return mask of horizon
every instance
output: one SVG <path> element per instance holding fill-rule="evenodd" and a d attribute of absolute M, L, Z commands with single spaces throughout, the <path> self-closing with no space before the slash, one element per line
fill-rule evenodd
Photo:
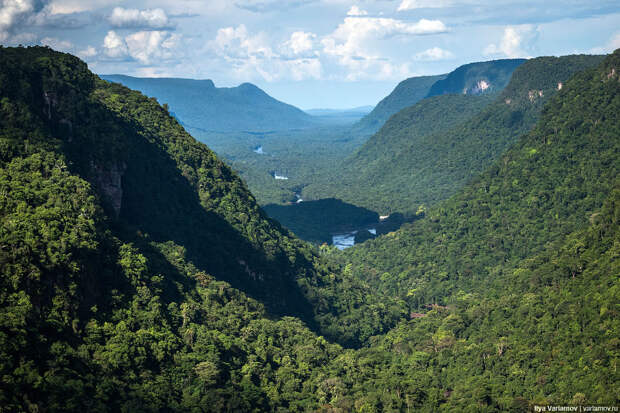
<path fill-rule="evenodd" d="M 100 76 L 126 76 L 135 78 L 152 79 L 173 79 L 203 81 L 211 81 L 216 88 L 235 88 L 245 83 L 250 83 L 260 88 L 271 97 L 281 102 L 294 106 L 302 111 L 323 110 L 335 110 L 342 111 L 367 108 L 368 107 L 374 108 L 379 102 L 390 94 L 399 83 L 410 78 L 441 75 L 450 73 L 460 67 L 468 64 L 499 60 L 510 60 L 505 58 L 503 59 L 496 59 L 482 60 L 474 62 L 468 62 L 461 64 L 446 72 L 417 76 L 413 76 L 397 81 L 392 85 L 393 82 L 387 82 L 379 84 L 376 82 L 349 82 L 341 83 L 341 87 L 359 87 L 364 85 L 372 87 L 376 87 L 378 97 L 376 101 L 368 103 L 352 103 L 354 106 L 339 105 L 329 106 L 312 106 L 306 107 L 285 99 L 281 99 L 278 95 L 278 92 L 290 95 L 294 102 L 295 87 L 304 87 L 304 84 L 300 82 L 289 84 L 284 87 L 268 83 L 264 85 L 252 82 L 243 82 L 231 85 L 221 85 L 213 79 L 207 78 L 174 77 L 166 76 L 137 76 L 121 73 L 96 73 Z M 546 56 L 535 56 L 527 58 L 528 60 L 540 57 L 559 57 L 562 55 L 548 55 Z M 342 91 L 329 89 L 334 93 L 339 93 Z M 595 53 L 582 53 L 584 54 L 595 55 Z M 382 92 L 387 88 L 387 92 Z"/>
<path fill-rule="evenodd" d="M 161 0 L 148 1 L 96 0 L 86 2 L 75 0 L 6 0 L 0 7 L 0 45 L 44 45 L 82 57 L 94 73 L 113 73 L 139 77 L 167 77 L 211 80 L 221 87 L 232 87 L 245 82 L 253 83 L 275 98 L 303 109 L 322 108 L 344 109 L 376 104 L 402 80 L 412 77 L 447 73 L 466 63 L 507 58 L 528 58 L 532 56 L 609 53 L 620 46 L 620 6 L 613 0 L 595 2 L 551 0 L 543 3 L 527 0 L 476 1 L 470 0 L 384 0 L 380 1 L 330 0 L 236 0 L 232 2 L 200 2 Z"/>

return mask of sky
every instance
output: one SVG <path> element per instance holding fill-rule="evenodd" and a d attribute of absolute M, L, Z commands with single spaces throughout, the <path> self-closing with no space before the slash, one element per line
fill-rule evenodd
<path fill-rule="evenodd" d="M 349 108 L 375 104 L 395 87 L 397 83 L 409 77 L 446 73 L 463 64 L 494 59 L 582 53 L 608 53 L 620 47 L 620 1 L 616 0 L 359 0 L 136 0 L 0 0 L 0 44 L 5 46 L 41 44 L 79 56 L 97 74 L 123 74 L 146 77 L 178 77 L 213 80 L 217 86 L 231 87 L 246 82 L 254 83 L 276 98 L 304 109 L 317 108 Z"/>

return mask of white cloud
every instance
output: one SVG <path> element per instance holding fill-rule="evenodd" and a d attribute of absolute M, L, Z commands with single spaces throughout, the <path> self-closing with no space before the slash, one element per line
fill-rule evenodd
<path fill-rule="evenodd" d="M 110 58 L 117 59 L 131 59 L 146 65 L 150 64 L 154 61 L 158 61 L 170 59 L 178 55 L 178 46 L 181 36 L 177 34 L 172 34 L 166 31 L 141 31 L 133 33 L 123 38 L 113 31 L 109 31 L 104 40 L 103 47 L 105 55 Z"/>
<path fill-rule="evenodd" d="M 364 10 L 361 10 L 357 5 L 353 5 L 347 13 L 348 16 L 363 16 L 368 15 L 368 12 Z"/>
<path fill-rule="evenodd" d="M 120 7 L 115 7 L 108 19 L 108 21 L 112 26 L 120 28 L 147 28 L 160 29 L 170 27 L 170 23 L 167 15 L 162 8 L 141 10 L 135 9 L 127 9 Z"/>
<path fill-rule="evenodd" d="M 242 24 L 236 27 L 228 27 L 219 29 L 214 41 L 210 42 L 209 48 L 226 61 L 237 78 L 245 80 L 252 79 L 259 77 L 270 82 L 285 79 L 301 80 L 311 78 L 320 79 L 322 72 L 322 66 L 314 49 L 315 34 L 304 32 L 294 32 L 289 39 L 281 44 L 275 50 L 269 45 L 269 40 L 265 34 L 261 33 L 253 35 L 248 32 L 246 26 Z"/>
<path fill-rule="evenodd" d="M 0 0 L 0 41 L 5 41 L 9 37 L 12 30 L 24 16 L 34 11 L 34 0 Z"/>
<path fill-rule="evenodd" d="M 170 33 L 165 31 L 139 31 L 124 38 L 126 42 L 129 54 L 132 58 L 143 64 L 149 64 L 154 60 L 163 60 L 172 58 L 175 54 L 180 37 L 179 35 Z"/>
<path fill-rule="evenodd" d="M 235 28 L 231 27 L 222 28 L 218 30 L 216 37 L 213 43 L 213 47 L 217 53 L 221 56 L 229 58 L 237 58 L 260 57 L 267 58 L 275 56 L 275 54 L 267 42 L 264 35 L 260 34 L 254 36 L 250 36 L 245 25 L 241 24 Z"/>
<path fill-rule="evenodd" d="M 416 60 L 427 61 L 433 61 L 449 59 L 454 57 L 453 53 L 447 50 L 442 49 L 438 47 L 434 47 L 421 52 L 416 54 L 415 57 Z"/>
<path fill-rule="evenodd" d="M 96 10 L 120 2 L 117 0 L 52 0 L 49 4 L 49 11 L 53 14 L 67 14 L 90 11 Z"/>
<path fill-rule="evenodd" d="M 511 58 L 524 57 L 530 57 L 530 51 L 538 36 L 538 28 L 532 25 L 522 25 L 518 26 L 509 26 L 505 28 L 502 38 L 498 44 L 490 44 L 484 49 L 483 54 L 486 55 L 490 55 L 503 56 Z"/>
<path fill-rule="evenodd" d="M 347 80 L 374 79 L 391 79 L 406 76 L 409 71 L 408 63 L 400 64 L 393 64 L 383 57 L 381 47 L 376 42 L 395 36 L 409 36 L 422 35 L 447 32 L 447 28 L 441 21 L 422 19 L 415 23 L 411 23 L 389 18 L 365 17 L 346 17 L 343 23 L 339 25 L 335 31 L 321 40 L 323 53 L 337 60 L 338 64 L 347 70 L 346 76 Z"/>
<path fill-rule="evenodd" d="M 299 31 L 292 33 L 290 39 L 283 43 L 280 50 L 283 55 L 290 56 L 305 56 L 307 57 L 316 55 L 319 53 L 314 50 L 316 34 L 308 32 Z"/>
<path fill-rule="evenodd" d="M 111 58 L 124 58 L 128 56 L 128 49 L 124 39 L 120 36 L 114 31 L 109 31 L 104 39 L 103 46 L 105 55 Z"/>

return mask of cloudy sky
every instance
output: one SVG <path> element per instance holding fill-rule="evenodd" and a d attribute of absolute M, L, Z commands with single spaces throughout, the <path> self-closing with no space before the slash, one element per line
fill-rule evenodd
<path fill-rule="evenodd" d="M 616 0 L 359 0 L 137 0 L 0 0 L 0 45 L 42 44 L 81 56 L 94 72 L 102 74 L 119 73 L 138 76 L 210 78 L 219 86 L 233 86 L 245 82 L 255 83 L 277 98 L 305 109 L 320 107 L 341 108 L 375 104 L 401 80 L 412 76 L 445 73 L 464 63 L 502 58 L 581 53 L 606 53 L 620 47 L 620 3 Z"/>

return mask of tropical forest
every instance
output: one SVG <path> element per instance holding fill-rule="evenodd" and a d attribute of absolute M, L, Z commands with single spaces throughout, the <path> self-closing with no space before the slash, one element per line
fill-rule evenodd
<path fill-rule="evenodd" d="M 486 23 L 470 18 L 448 27 L 466 2 L 398 1 L 394 2 L 264 1 L 178 6 L 166 1 L 144 3 L 7 0 L 0 2 L 0 412 L 298 412 L 302 413 L 620 411 L 620 119 L 620 36 L 604 47 L 564 47 L 553 17 L 515 12 L 481 1 L 476 10 Z M 618 4 L 553 6 L 517 1 L 571 21 L 592 42 L 620 28 Z M 198 33 L 229 18 L 229 7 L 244 24 L 217 30 L 214 39 L 194 48 L 186 24 Z M 319 10 L 339 9 L 348 12 L 334 33 L 320 34 Z M 313 23 L 318 34 L 296 31 L 278 47 L 265 46 L 281 29 Z M 499 22 L 531 18 L 533 23 L 503 26 L 494 44 L 477 32 Z M 435 40 L 455 45 L 451 51 L 436 47 L 419 53 L 404 48 Z M 490 42 L 484 52 L 458 47 L 462 30 L 473 41 Z M 385 59 L 370 54 L 373 38 L 400 47 L 385 50 Z M 80 49 L 101 34 L 100 47 Z M 556 54 L 529 53 L 535 45 Z M 267 80 L 254 85 L 254 71 Z M 257 23 L 263 31 L 251 37 Z"/>

